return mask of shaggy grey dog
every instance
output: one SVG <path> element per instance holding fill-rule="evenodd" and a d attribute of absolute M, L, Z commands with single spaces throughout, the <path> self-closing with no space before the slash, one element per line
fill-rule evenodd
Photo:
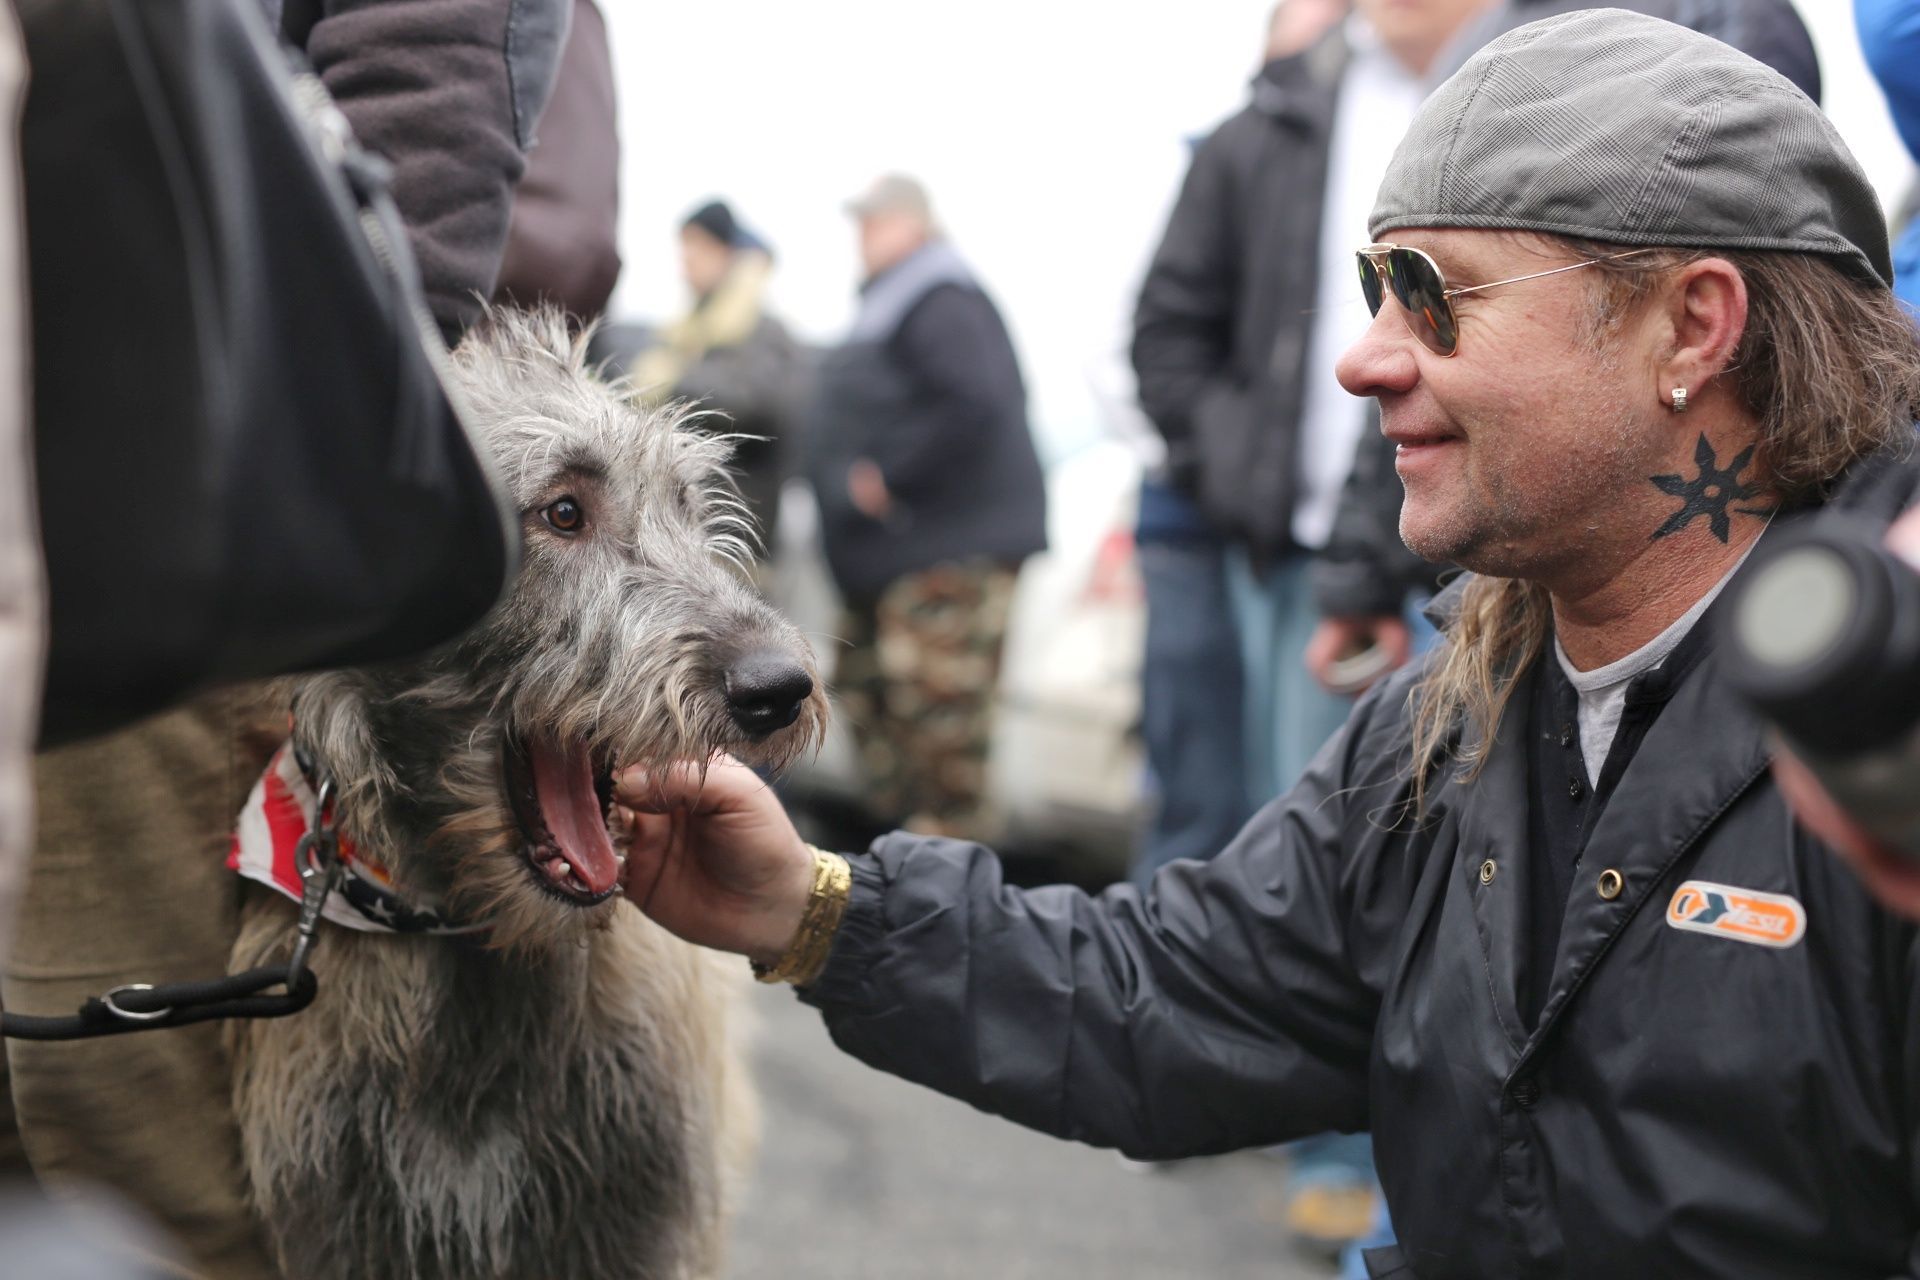
<path fill-rule="evenodd" d="M 422 662 L 320 675 L 295 686 L 293 739 L 338 786 L 338 830 L 409 899 L 427 900 L 484 932 L 468 937 L 365 933 L 324 925 L 311 962 L 323 981 L 316 1005 L 295 1018 L 246 1024 L 235 1033 L 236 1103 L 256 1210 L 286 1275 L 299 1278 L 690 1277 L 716 1273 L 729 1158 L 750 1144 L 750 1107 L 725 1017 L 738 969 L 664 935 L 619 895 L 624 861 L 606 822 L 613 767 L 707 759 L 720 750 L 777 768 L 818 738 L 826 711 L 804 640 L 745 585 L 742 510 L 725 482 L 726 443 L 689 429 L 684 410 L 643 411 L 593 375 L 557 315 L 499 313 L 455 353 L 460 392 L 523 517 L 526 566 L 511 594 L 470 636 Z M 290 900 L 251 885 L 235 970 L 285 957 L 297 914 Z"/>

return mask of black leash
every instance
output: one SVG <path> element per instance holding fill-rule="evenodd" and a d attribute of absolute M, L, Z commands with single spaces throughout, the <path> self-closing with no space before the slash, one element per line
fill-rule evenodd
<path fill-rule="evenodd" d="M 228 1018 L 279 1018 L 307 1009 L 318 993 L 318 979 L 306 966 L 324 904 L 343 872 L 332 815 L 333 784 L 330 779 L 319 783 L 314 826 L 297 845 L 295 859 L 303 884 L 297 936 L 292 955 L 284 966 L 267 966 L 219 978 L 157 985 L 141 983 L 119 986 L 86 1001 L 74 1016 L 41 1016 L 0 1012 L 0 1037 L 27 1040 L 70 1040 L 163 1029 Z"/>
<path fill-rule="evenodd" d="M 84 1003 L 77 1014 L 65 1016 L 40 1016 L 0 1012 L 0 1035 L 12 1039 L 47 1041 L 70 1040 L 161 1029 L 226 1018 L 271 1018 L 287 1016 L 305 1009 L 317 995 L 318 982 L 311 970 L 299 974 L 285 993 L 261 994 L 266 988 L 289 983 L 288 966 L 269 966 L 218 979 L 158 985 L 134 984 L 117 987 Z"/>

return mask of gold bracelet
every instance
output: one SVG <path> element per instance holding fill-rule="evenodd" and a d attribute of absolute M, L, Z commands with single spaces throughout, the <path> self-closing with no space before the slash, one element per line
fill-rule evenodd
<path fill-rule="evenodd" d="M 813 876 L 807 903 L 795 937 L 778 961 L 770 966 L 756 962 L 751 966 L 757 980 L 768 983 L 786 982 L 796 986 L 807 986 L 815 980 L 824 967 L 850 896 L 851 884 L 850 865 L 844 857 L 807 845 L 813 859 Z"/>

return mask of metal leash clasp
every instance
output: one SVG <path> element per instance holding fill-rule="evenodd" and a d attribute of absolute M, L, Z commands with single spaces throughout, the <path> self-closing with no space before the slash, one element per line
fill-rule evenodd
<path fill-rule="evenodd" d="M 295 864 L 303 884 L 296 942 L 287 968 L 286 989 L 292 995 L 305 969 L 325 902 L 338 883 L 342 871 L 337 834 L 334 830 L 332 808 L 334 785 L 330 778 L 319 783 L 312 827 L 298 842 L 295 852 Z"/>

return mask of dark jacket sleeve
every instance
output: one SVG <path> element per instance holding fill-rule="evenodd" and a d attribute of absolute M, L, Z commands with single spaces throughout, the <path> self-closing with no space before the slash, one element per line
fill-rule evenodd
<path fill-rule="evenodd" d="M 1404 704 L 1404 677 L 1368 695 L 1290 795 L 1262 810 L 1229 848 L 1209 862 L 1178 861 L 1160 873 L 1146 896 L 1123 884 L 1095 897 L 1065 886 L 1024 891 L 1004 886 L 996 857 L 978 845 L 896 832 L 854 860 L 854 894 L 827 969 L 803 998 L 821 1008 L 836 1043 L 868 1063 L 1041 1131 L 1150 1158 L 1191 1156 L 1365 1125 L 1367 1063 L 1384 971 L 1366 958 L 1392 954 L 1386 935 L 1406 915 L 1414 859 L 1351 847 L 1380 803 L 1384 742 L 1405 727 L 1368 727 L 1389 689 Z"/>
<path fill-rule="evenodd" d="M 957 285 L 935 287 L 910 311 L 890 341 L 889 349 L 915 383 L 919 409 L 912 417 L 882 435 L 874 458 L 890 491 L 905 497 L 944 485 L 955 461 L 978 449 L 1004 416 L 1024 406 L 1025 393 L 1008 332 L 993 302 L 978 289 Z"/>
<path fill-rule="evenodd" d="M 512 201 L 510 226 L 495 292 L 525 305 L 546 299 L 585 320 L 603 313 L 622 268 L 617 243 L 619 158 L 615 79 L 604 18 L 592 0 L 572 0 L 573 18 L 552 97 L 538 122 L 538 137 Z"/>
<path fill-rule="evenodd" d="M 567 0 L 327 0 L 303 37 L 305 51 L 362 143 L 393 165 L 392 193 L 411 236 L 430 308 L 450 338 L 475 319 L 494 287 L 506 239 L 511 199 L 538 116 L 551 89 L 566 26 Z"/>
<path fill-rule="evenodd" d="M 1394 468 L 1395 446 L 1377 431 L 1377 410 L 1356 449 L 1354 466 L 1342 490 L 1327 544 L 1316 554 L 1311 570 L 1315 604 L 1321 616 L 1349 618 L 1396 616 L 1402 612 L 1409 593 L 1415 590 L 1433 591 L 1446 566 L 1429 563 L 1408 549 L 1399 536 L 1399 514 L 1405 491 Z"/>
<path fill-rule="evenodd" d="M 1228 123 L 1198 147 L 1161 240 L 1144 279 L 1136 306 L 1131 354 L 1142 408 L 1168 443 L 1170 464 L 1176 475 L 1190 463 L 1196 418 L 1208 413 L 1227 412 L 1246 395 L 1231 374 L 1233 331 L 1241 272 L 1234 215 L 1233 173 L 1229 160 Z"/>

